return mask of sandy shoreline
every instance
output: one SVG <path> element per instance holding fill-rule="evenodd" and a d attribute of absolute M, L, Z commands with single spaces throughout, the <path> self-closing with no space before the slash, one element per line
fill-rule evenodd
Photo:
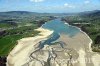
<path fill-rule="evenodd" d="M 85 55 L 85 51 L 82 49 L 80 49 L 78 53 L 79 53 L 79 58 L 78 58 L 80 65 L 81 66 L 86 66 Z"/>
<path fill-rule="evenodd" d="M 74 26 L 70 25 L 67 23 L 64 24 L 68 24 L 68 25 L 76 28 L 80 30 L 80 32 L 84 33 L 87 37 L 87 39 L 88 37 L 90 41 L 89 46 L 89 48 L 90 52 L 93 52 L 91 46 L 91 45 L 93 42 L 91 38 L 89 37 L 87 33 L 81 30 L 81 28 Z"/>
<path fill-rule="evenodd" d="M 35 49 L 34 47 L 39 41 L 47 39 L 47 37 L 53 33 L 54 32 L 46 29 L 40 28 L 39 28 L 35 30 L 40 31 L 41 31 L 39 35 L 38 36 L 25 38 L 18 40 L 18 43 L 15 47 L 10 53 L 7 58 L 7 64 L 6 62 L 7 66 L 20 66 L 26 62 L 30 60 L 28 59 L 29 57 L 29 53 L 31 53 L 31 52 L 36 50 Z M 31 51 L 31 50 L 32 50 L 33 51 Z M 20 58 L 21 58 L 21 59 L 20 60 Z M 17 61 L 17 62 L 16 63 L 16 61 Z"/>
<path fill-rule="evenodd" d="M 94 66 L 100 66 L 100 54 L 95 54 L 97 55 L 92 56 L 92 59 Z"/>

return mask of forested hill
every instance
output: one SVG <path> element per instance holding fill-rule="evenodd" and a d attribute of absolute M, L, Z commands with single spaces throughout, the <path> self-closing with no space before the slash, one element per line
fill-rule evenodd
<path fill-rule="evenodd" d="M 6 17 L 4 16 L 64 16 L 69 15 L 71 14 L 65 13 L 42 13 L 34 12 L 22 11 L 9 11 L 7 12 L 0 12 L 0 18 L 2 16 Z"/>
<path fill-rule="evenodd" d="M 93 11 L 88 11 L 79 13 L 78 15 L 85 17 L 100 17 L 100 10 L 95 10 Z"/>

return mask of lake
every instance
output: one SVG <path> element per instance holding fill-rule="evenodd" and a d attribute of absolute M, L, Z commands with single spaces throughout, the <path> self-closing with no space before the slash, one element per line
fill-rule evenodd
<path fill-rule="evenodd" d="M 65 22 L 64 22 L 59 19 L 57 19 L 47 22 L 43 25 L 42 24 L 42 28 L 50 30 L 53 30 L 54 31 L 52 35 L 50 35 L 50 36 L 47 40 L 43 41 L 41 41 L 39 47 L 42 48 L 43 48 L 45 44 L 51 45 L 52 43 L 53 42 L 60 38 L 60 34 L 65 34 L 70 36 L 71 37 L 75 36 L 76 34 L 80 32 L 81 31 L 77 28 L 69 25 L 70 24 L 65 24 Z"/>

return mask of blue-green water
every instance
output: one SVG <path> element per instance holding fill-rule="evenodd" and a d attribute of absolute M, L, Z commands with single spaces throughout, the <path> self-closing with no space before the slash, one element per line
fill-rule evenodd
<path fill-rule="evenodd" d="M 46 40 L 45 41 L 41 41 L 39 47 L 42 48 L 43 48 L 45 44 L 51 45 L 52 43 L 53 42 L 60 38 L 60 34 L 65 34 L 70 36 L 71 37 L 75 36 L 76 34 L 80 32 L 80 30 L 78 28 L 67 25 L 69 24 L 65 24 L 65 22 L 64 22 L 59 19 L 55 19 L 55 20 L 50 21 L 43 25 L 42 28 L 47 28 L 45 29 L 53 30 L 54 31 L 52 35 Z"/>
<path fill-rule="evenodd" d="M 54 32 L 53 33 L 48 39 L 44 41 L 40 41 L 39 48 L 42 49 L 43 48 L 45 44 L 51 45 L 53 41 L 56 41 L 60 36 L 58 33 Z"/>
<path fill-rule="evenodd" d="M 64 22 L 59 19 L 55 19 L 57 20 L 53 20 L 49 22 L 48 22 L 41 27 L 52 30 L 57 33 L 62 34 L 60 33 L 66 34 L 70 36 L 74 36 L 75 35 L 79 32 L 80 32 L 80 30 L 74 27 L 70 26 L 69 25 L 64 23 Z"/>

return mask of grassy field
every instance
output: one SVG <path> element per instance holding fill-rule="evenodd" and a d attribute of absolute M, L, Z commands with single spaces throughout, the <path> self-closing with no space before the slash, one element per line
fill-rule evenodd
<path fill-rule="evenodd" d="M 38 31 L 34 31 L 35 28 L 36 30 L 37 26 L 35 25 L 31 25 L 33 26 L 24 26 L 19 28 L 9 29 L 11 30 L 6 30 L 7 34 L 8 35 L 2 36 L 0 38 L 0 56 L 4 56 L 8 55 L 8 54 L 17 43 L 17 39 L 18 40 L 25 37 L 31 37 L 36 36 L 39 32 Z"/>
<path fill-rule="evenodd" d="M 5 23 L 0 23 L 0 28 L 8 28 L 12 26 L 12 25 Z"/>
<path fill-rule="evenodd" d="M 11 36 L 6 36 L 1 39 L 0 40 L 0 55 L 2 56 L 6 56 L 15 45 L 17 44 L 17 40 L 22 38 L 22 36 L 20 35 L 9 35 Z"/>

